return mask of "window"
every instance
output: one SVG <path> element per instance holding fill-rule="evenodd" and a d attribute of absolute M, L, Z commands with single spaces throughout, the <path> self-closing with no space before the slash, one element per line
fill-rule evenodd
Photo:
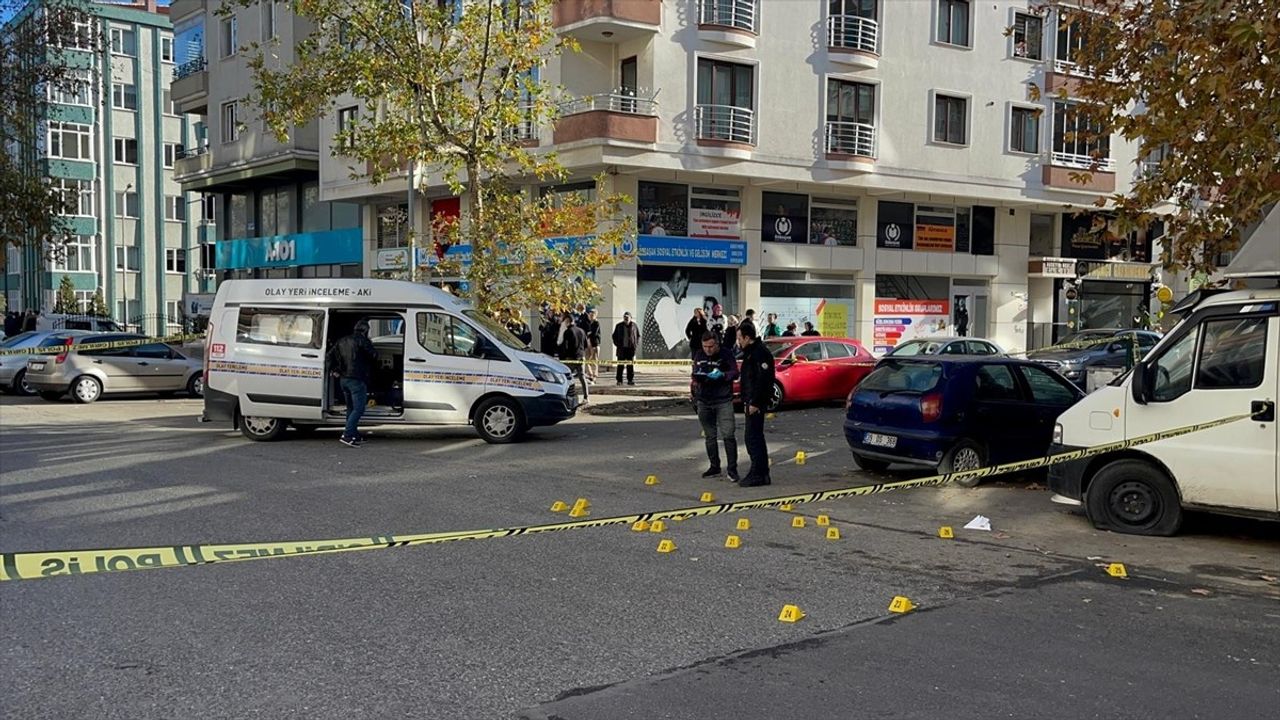
<path fill-rule="evenodd" d="M 130 355 L 133 347 L 124 347 L 122 348 L 107 348 L 96 350 L 81 350 L 79 354 L 95 357 L 125 357 Z M 138 339 L 134 335 L 112 335 L 92 337 L 94 343 L 104 343 L 133 340 Z M 123 319 L 127 316 L 126 307 L 124 301 L 117 301 L 117 316 Z M 131 301 L 128 306 L 136 311 L 136 302 Z"/>
<path fill-rule="evenodd" d="M 937 42 L 966 47 L 970 46 L 969 29 L 969 21 L 970 5 L 968 0 L 938 0 L 937 29 Z"/>
<path fill-rule="evenodd" d="M 322 339 L 323 312 L 308 312 L 265 308 L 243 307 L 239 311 L 237 327 L 237 341 L 247 343 L 310 348 L 320 348 Z"/>
<path fill-rule="evenodd" d="M 276 0 L 263 0 L 263 40 L 271 40 L 275 38 L 277 33 L 276 20 Z"/>
<path fill-rule="evenodd" d="M 166 87 L 162 92 L 162 102 L 161 106 L 163 114 L 171 116 L 178 116 L 181 114 L 177 105 L 173 100 L 171 90 Z"/>
<path fill-rule="evenodd" d="M 152 359 L 170 359 L 173 355 L 173 350 L 163 343 L 151 343 L 134 347 L 132 353 L 134 357 Z"/>
<path fill-rule="evenodd" d="M 183 196 L 165 196 L 164 200 L 165 208 L 165 220 L 170 221 L 185 221 L 186 217 L 186 205 Z"/>
<path fill-rule="evenodd" d="M 935 142 L 962 145 L 966 143 L 967 99 L 940 94 L 936 94 L 934 108 L 934 129 L 933 138 Z"/>
<path fill-rule="evenodd" d="M 130 246 L 116 245 L 114 249 L 115 251 L 115 268 L 117 271 L 136 272 L 140 269 L 139 248 L 135 246 Z"/>
<path fill-rule="evenodd" d="M 1069 406 L 1077 400 L 1077 393 L 1067 382 L 1055 376 L 1042 368 L 1033 366 L 1021 366 L 1020 369 L 1030 388 L 1032 402 L 1038 405 Z"/>
<path fill-rule="evenodd" d="M 49 125 L 48 146 L 48 157 L 75 160 L 92 160 L 93 156 L 91 148 L 91 128 L 87 125 L 50 121 Z"/>
<path fill-rule="evenodd" d="M 849 154 L 867 157 L 874 157 L 875 143 L 875 85 L 835 79 L 829 79 L 827 83 L 827 152 Z"/>
<path fill-rule="evenodd" d="M 75 235 L 67 238 L 65 243 L 61 247 L 53 262 L 53 270 L 68 272 L 96 272 L 97 242 L 93 235 Z"/>
<path fill-rule="evenodd" d="M 857 201 L 818 198 L 814 197 L 810 207 L 810 243 L 828 246 L 856 246 L 858 228 Z"/>
<path fill-rule="evenodd" d="M 167 300 L 165 303 L 165 314 L 166 324 L 168 329 L 181 330 L 181 325 L 184 315 L 182 308 L 181 301 L 177 300 Z"/>
<path fill-rule="evenodd" d="M 417 316 L 417 326 L 418 340 L 421 346 L 432 354 L 466 357 L 482 357 L 481 346 L 482 338 L 475 329 L 463 321 L 447 314 L 434 312 L 420 312 Z"/>
<path fill-rule="evenodd" d="M 216 195 L 208 194 L 210 195 L 203 195 L 200 202 L 201 206 L 201 221 L 210 223 L 215 222 L 216 214 Z"/>
<path fill-rule="evenodd" d="M 813 362 L 820 361 L 824 359 L 822 348 L 822 343 L 812 342 L 803 344 L 792 353 L 792 357 L 797 362 L 802 362 L 801 358 L 806 362 Z"/>
<path fill-rule="evenodd" d="M 53 103 L 82 106 L 87 106 L 91 105 L 89 93 L 91 85 L 92 71 L 86 68 L 79 69 L 69 69 L 60 82 L 48 84 L 48 100 Z"/>
<path fill-rule="evenodd" d="M 225 58 L 235 55 L 238 49 L 237 32 L 237 19 L 233 16 L 227 18 L 223 18 L 220 24 L 220 43 L 221 57 Z"/>
<path fill-rule="evenodd" d="M 234 142 L 239 139 L 239 125 L 237 111 L 237 104 L 235 101 L 223 104 L 221 114 L 221 139 L 224 144 Z"/>
<path fill-rule="evenodd" d="M 1013 107 L 1011 111 L 1010 136 L 1010 150 L 1014 152 L 1034 154 L 1039 152 L 1038 143 L 1040 110 L 1026 107 Z"/>
<path fill-rule="evenodd" d="M 87 180 L 53 179 L 50 186 L 61 193 L 64 207 L 63 215 L 90 217 L 95 216 L 95 195 L 93 181 Z"/>
<path fill-rule="evenodd" d="M 1088 169 L 1094 164 L 1095 160 L 1101 169 L 1108 171 L 1114 167 L 1110 160 L 1110 135 L 1103 133 L 1101 125 L 1098 121 L 1087 118 L 1079 109 L 1076 104 L 1055 101 L 1053 105 L 1053 162 L 1057 164 Z"/>
<path fill-rule="evenodd" d="M 335 139 L 340 150 L 350 150 L 353 146 L 355 125 L 358 115 L 358 108 L 354 106 L 339 109 L 337 112 L 337 136 Z"/>
<path fill-rule="evenodd" d="M 1152 400 L 1158 402 L 1168 402 L 1180 397 L 1191 389 L 1194 353 L 1201 326 L 1197 326 L 1176 342 L 1165 349 L 1152 365 L 1153 375 Z"/>
<path fill-rule="evenodd" d="M 72 19 L 69 28 L 49 28 L 49 43 L 53 46 L 68 49 L 95 50 L 95 27 L 92 19 Z"/>
<path fill-rule="evenodd" d="M 174 63 L 174 39 L 170 36 L 162 36 L 160 39 L 160 52 L 162 62 L 169 63 Z"/>
<path fill-rule="evenodd" d="M 138 193 L 130 191 L 128 192 L 120 191 L 115 193 L 115 208 L 117 217 L 130 218 L 138 218 L 140 210 Z"/>
<path fill-rule="evenodd" d="M 854 354 L 850 347 L 842 343 L 827 342 L 823 344 L 828 359 L 840 359 L 850 357 Z"/>
<path fill-rule="evenodd" d="M 77 310 L 82 313 L 88 313 L 92 307 L 93 299 L 96 291 L 75 290 L 75 294 Z"/>
<path fill-rule="evenodd" d="M 173 168 L 176 161 L 184 152 L 184 145 L 176 143 L 165 143 L 163 147 L 163 166 L 166 168 Z"/>
<path fill-rule="evenodd" d="M 981 401 L 1016 401 L 1020 399 L 1016 381 L 1009 367 L 1001 364 L 997 365 L 982 365 L 978 370 L 975 377 L 976 386 L 975 399 Z"/>
<path fill-rule="evenodd" d="M 1150 149 L 1142 156 L 1141 173 L 1148 178 L 1158 174 L 1161 164 L 1170 157 L 1171 153 L 1168 143 L 1164 143 Z"/>
<path fill-rule="evenodd" d="M 1196 387 L 1200 389 L 1211 389 L 1256 388 L 1261 384 L 1266 370 L 1267 317 L 1250 317 L 1205 321 L 1203 325 L 1203 340 L 1196 375 Z"/>
<path fill-rule="evenodd" d="M 995 347 L 988 343 L 980 341 L 972 341 L 967 341 L 967 353 L 971 355 L 983 356 L 988 355 L 995 355 L 1000 354 L 999 350 Z"/>
<path fill-rule="evenodd" d="M 1043 44 L 1043 21 L 1040 17 L 1024 13 L 1015 13 L 1015 19 L 1013 29 L 1013 51 L 1014 57 L 1032 60 L 1043 60 L 1042 48 Z"/>
<path fill-rule="evenodd" d="M 130 57 L 136 57 L 137 53 L 137 37 L 136 33 L 133 29 L 117 28 L 113 27 L 110 32 L 112 53 L 115 54 Z"/>
<path fill-rule="evenodd" d="M 135 84 L 114 83 L 112 87 L 112 104 L 114 108 L 119 109 L 136 111 L 138 107 L 137 88 Z"/>
<path fill-rule="evenodd" d="M 754 99 L 754 67 L 703 58 L 699 58 L 697 66 L 697 105 L 696 112 L 697 134 L 698 138 L 749 143 L 754 143 L 754 121 L 753 117 Z"/>
<path fill-rule="evenodd" d="M 114 138 L 113 145 L 114 150 L 113 154 L 115 163 L 136 165 L 138 162 L 138 145 L 136 139 L 128 138 Z"/>
<path fill-rule="evenodd" d="M 1070 13 L 1060 13 L 1058 21 L 1057 39 L 1055 53 L 1055 69 L 1064 72 L 1072 72 L 1078 70 L 1078 59 L 1084 46 L 1084 40 L 1087 29 L 1087 13 L 1074 14 Z"/>
<path fill-rule="evenodd" d="M 185 274 L 186 270 L 186 250 L 181 248 L 165 248 L 165 271 L 169 273 L 174 273 Z"/>

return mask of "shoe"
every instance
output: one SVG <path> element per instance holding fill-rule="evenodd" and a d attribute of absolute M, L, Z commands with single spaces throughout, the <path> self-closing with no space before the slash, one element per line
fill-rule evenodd
<path fill-rule="evenodd" d="M 341 443 L 350 447 L 360 447 L 361 443 L 358 438 L 349 438 L 344 436 L 339 439 Z"/>
<path fill-rule="evenodd" d="M 770 479 L 757 476 L 748 476 L 744 478 L 738 483 L 739 487 L 754 487 L 767 485 L 771 484 Z"/>
<path fill-rule="evenodd" d="M 741 479 L 736 469 L 733 468 L 729 469 L 727 474 L 730 483 L 739 483 Z"/>
<path fill-rule="evenodd" d="M 721 473 L 721 468 L 713 466 L 707 470 L 702 473 L 701 477 L 705 478 L 718 477 Z"/>
<path fill-rule="evenodd" d="M 635 385 L 635 381 L 631 381 L 627 383 L 629 386 L 633 386 Z"/>

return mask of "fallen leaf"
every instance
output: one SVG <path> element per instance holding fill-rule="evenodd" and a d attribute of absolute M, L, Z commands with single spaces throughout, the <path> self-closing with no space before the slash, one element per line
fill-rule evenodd
<path fill-rule="evenodd" d="M 1277 577 L 1272 576 L 1263 574 L 1258 577 L 1267 582 L 1277 582 Z"/>
<path fill-rule="evenodd" d="M 1190 591 L 1190 593 L 1202 596 L 1207 596 L 1211 595 L 1211 591 L 1207 589 L 1203 588 L 1195 588 Z"/>

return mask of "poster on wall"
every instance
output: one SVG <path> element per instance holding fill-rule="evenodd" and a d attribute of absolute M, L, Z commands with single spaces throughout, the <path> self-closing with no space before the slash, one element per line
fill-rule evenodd
<path fill-rule="evenodd" d="M 917 209 L 915 232 L 915 249 L 921 251 L 944 252 L 954 252 L 956 248 L 956 224 L 955 209 L 948 206 L 939 207 L 920 205 Z"/>
<path fill-rule="evenodd" d="M 875 299 L 873 352 L 882 354 L 890 351 L 899 344 L 916 339 L 946 335 L 951 332 L 951 302 L 945 299 L 925 300 L 879 299 Z"/>
<path fill-rule="evenodd" d="M 785 329 L 791 323 L 796 324 L 798 333 L 803 331 L 805 322 L 811 322 L 820 334 L 827 337 L 851 337 L 852 329 L 850 322 L 853 316 L 853 300 L 845 298 L 783 297 L 763 297 L 759 317 L 765 317 L 769 314 L 777 314 L 779 326 Z"/>
<path fill-rule="evenodd" d="M 765 242 L 808 243 L 808 229 L 809 199 L 806 195 L 764 192 L 762 196 L 762 207 L 761 239 Z"/>
<path fill-rule="evenodd" d="M 640 268 L 637 287 L 638 312 L 635 316 L 640 324 L 641 342 L 639 357 L 649 359 L 689 359 L 692 353 L 691 345 L 685 336 L 685 329 L 693 315 L 695 308 L 702 308 L 709 317 L 715 304 L 721 304 L 725 315 L 735 312 L 736 300 L 734 296 L 736 281 L 729 271 L 706 268 L 646 266 Z"/>
<path fill-rule="evenodd" d="M 908 250 L 913 249 L 915 222 L 915 209 L 913 203 L 907 203 L 888 201 L 879 201 L 878 206 L 877 233 L 877 247 L 883 248 Z"/>
<path fill-rule="evenodd" d="M 659 236 L 686 236 L 688 232 L 688 188 L 684 185 L 661 183 L 640 182 L 637 200 L 637 227 L 640 234 Z"/>
<path fill-rule="evenodd" d="M 736 239 L 740 237 L 740 210 L 731 208 L 708 208 L 692 207 L 689 212 L 689 237 Z"/>

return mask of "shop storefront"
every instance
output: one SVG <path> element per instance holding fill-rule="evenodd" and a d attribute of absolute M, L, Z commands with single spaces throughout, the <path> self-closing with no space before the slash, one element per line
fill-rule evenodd
<path fill-rule="evenodd" d="M 779 326 L 784 329 L 793 322 L 801 332 L 805 322 L 810 322 L 821 335 L 828 337 L 854 337 L 856 306 L 854 301 L 855 283 L 852 277 L 845 279 L 801 271 L 763 270 L 761 278 L 761 303 L 757 313 L 762 322 L 771 314 L 776 314 Z"/>
<path fill-rule="evenodd" d="M 363 249 L 363 233 L 360 227 L 344 229 L 217 241 L 217 266 L 222 279 L 254 278 L 358 278 L 362 276 Z"/>

